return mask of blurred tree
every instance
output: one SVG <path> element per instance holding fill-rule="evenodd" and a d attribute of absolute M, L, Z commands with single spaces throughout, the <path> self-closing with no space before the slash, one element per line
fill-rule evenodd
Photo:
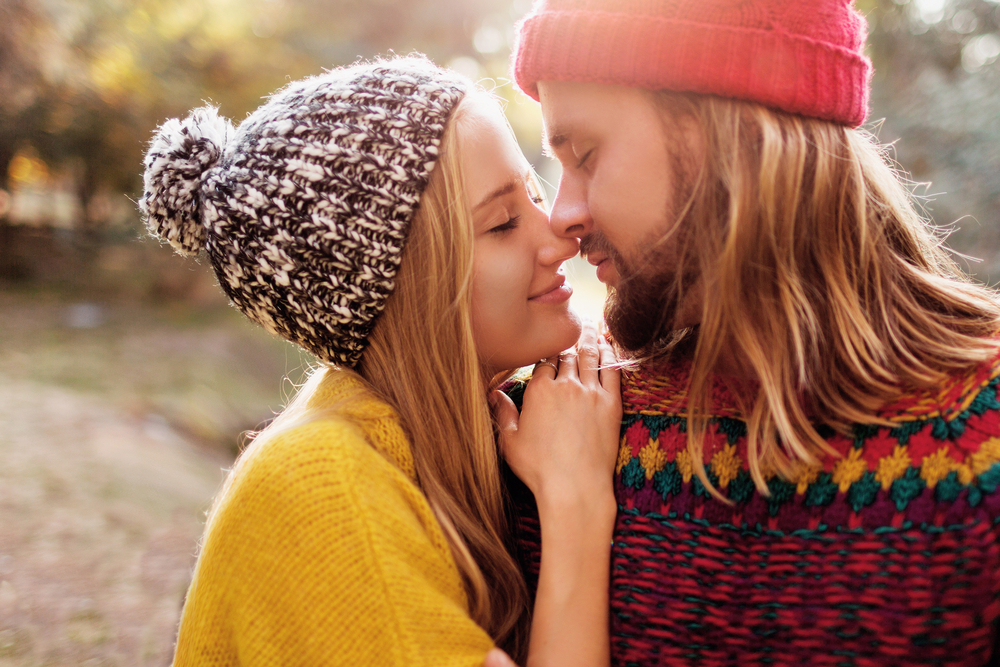
<path fill-rule="evenodd" d="M 281 53 L 281 44 L 256 37 L 247 26 L 254 16 L 245 3 L 217 1 L 209 5 L 194 1 L 163 3 L 156 0 L 67 2 L 56 0 L 2 0 L 4 17 L 11 17 L 0 31 L 0 54 L 9 54 L 14 73 L 0 79 L 0 99 L 12 101 L 0 106 L 0 173 L 7 175 L 10 157 L 26 147 L 51 164 L 69 168 L 85 205 L 100 187 L 125 193 L 136 189 L 145 140 L 159 119 L 183 112 L 204 98 L 247 108 L 263 87 L 276 85 L 290 73 L 297 74 L 307 68 Z"/>
<path fill-rule="evenodd" d="M 495 77 L 497 92 L 513 102 L 519 96 L 505 80 L 514 21 L 529 8 L 527 0 L 107 0 L 0 0 L 0 187 L 10 189 L 11 159 L 20 155 L 21 175 L 69 174 L 84 205 L 100 191 L 138 192 L 142 153 L 152 130 L 167 117 L 183 114 L 204 100 L 221 106 L 222 113 L 237 121 L 285 81 L 382 53 L 420 51 L 475 76 Z M 1000 0 L 856 0 L 871 24 L 870 52 L 876 64 L 872 117 L 888 119 L 878 130 L 883 142 L 900 138 L 896 157 L 917 179 L 934 181 L 932 192 L 948 191 L 932 204 L 937 220 L 947 223 L 969 213 L 954 238 L 960 248 L 988 259 L 978 270 L 983 279 L 1000 278 L 1000 24 Z M 537 159 L 538 113 L 530 104 L 510 104 L 508 112 L 532 159 Z"/>
<path fill-rule="evenodd" d="M 871 30 L 869 49 L 876 68 L 873 90 L 873 120 L 886 119 L 876 130 L 883 142 L 894 142 L 896 158 L 915 180 L 930 184 L 917 191 L 929 197 L 928 207 L 939 224 L 956 229 L 949 243 L 962 252 L 983 260 L 967 267 L 982 280 L 991 283 L 1000 280 L 1000 59 L 1000 0 L 859 0 L 858 4 L 867 14 Z"/>
<path fill-rule="evenodd" d="M 165 118 L 182 114 L 203 101 L 219 105 L 225 115 L 237 119 L 260 104 L 260 98 L 291 79 L 384 52 L 419 50 L 444 63 L 458 55 L 475 56 L 471 38 L 486 14 L 496 10 L 497 0 L 217 0 L 130 0 L 0 0 L 0 186 L 9 187 L 10 159 L 25 150 L 49 165 L 70 169 L 84 207 L 99 189 L 133 193 L 138 189 L 143 148 L 152 130 Z"/>
<path fill-rule="evenodd" d="M 4 120 L 0 125 L 0 175 L 6 175 L 10 163 L 14 156 L 18 125 L 7 120 L 15 118 L 26 108 L 32 105 L 36 96 L 35 83 L 39 77 L 37 69 L 38 58 L 35 36 L 42 24 L 41 18 L 25 0 L 1 0 L 0 5 L 0 116 Z"/>

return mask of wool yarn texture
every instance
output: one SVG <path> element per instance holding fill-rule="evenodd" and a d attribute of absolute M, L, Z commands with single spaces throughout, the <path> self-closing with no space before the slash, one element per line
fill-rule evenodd
<path fill-rule="evenodd" d="M 481 665 L 494 642 L 469 616 L 467 596 L 444 532 L 417 481 L 412 449 L 394 408 L 369 394 L 360 378 L 342 372 L 329 373 L 310 400 L 310 411 L 338 404 L 338 414 L 300 423 L 252 443 L 242 455 L 240 466 L 216 501 L 185 601 L 177 638 L 173 667 L 284 667 L 377 666 L 388 667 Z"/>
<path fill-rule="evenodd" d="M 622 377 L 623 414 L 614 483 L 619 512 L 611 547 L 610 610 L 611 664 L 644 667 L 696 665 L 700 667 L 798 665 L 830 667 L 920 665 L 975 667 L 996 663 L 1000 641 L 1000 353 L 979 366 L 953 374 L 930 389 L 911 389 L 876 413 L 878 423 L 856 423 L 844 433 L 816 424 L 831 452 L 787 479 L 765 466 L 766 493 L 757 488 L 751 476 L 744 397 L 756 389 L 720 375 L 714 378 L 702 464 L 708 478 L 727 502 L 716 499 L 699 480 L 688 444 L 688 406 L 692 359 L 686 354 L 626 371 Z M 536 588 L 542 548 L 541 528 L 532 494 L 512 475 L 507 482 L 514 505 L 518 552 L 529 588 Z M 521 380 L 504 387 L 516 404 L 521 400 L 526 382 Z"/>
<path fill-rule="evenodd" d="M 420 57 L 412 56 L 341 68 L 287 85 L 236 127 L 210 107 L 195 110 L 183 120 L 169 119 L 157 131 L 145 157 L 144 192 L 139 204 L 150 232 L 187 256 L 205 250 L 227 296 L 250 319 L 330 363 L 353 368 L 361 358 L 368 336 L 392 291 L 410 225 L 438 158 L 439 145 L 452 111 L 472 86 L 471 82 Z"/>
<path fill-rule="evenodd" d="M 514 77 L 522 90 L 538 101 L 539 80 L 586 82 L 713 95 L 756 102 L 775 109 L 857 127 L 863 123 L 868 113 L 872 64 L 863 52 L 868 25 L 848 0 L 636 0 L 539 0 L 518 26 L 513 62 Z"/>

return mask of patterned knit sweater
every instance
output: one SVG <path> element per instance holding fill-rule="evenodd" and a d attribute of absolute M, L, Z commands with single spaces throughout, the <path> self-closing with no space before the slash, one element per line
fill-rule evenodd
<path fill-rule="evenodd" d="M 371 398 L 341 406 L 340 417 L 314 420 L 291 428 L 264 442 L 255 442 L 235 467 L 209 524 L 182 615 L 174 667 L 252 666 L 257 667 L 396 665 L 402 667 L 480 667 L 493 642 L 469 617 L 463 584 L 442 530 L 417 484 L 411 450 L 391 407 Z M 329 377 L 313 400 L 320 405 L 333 405 L 357 389 L 356 379 Z"/>
<path fill-rule="evenodd" d="M 1000 607 L 1000 377 L 1000 358 L 933 390 L 914 393 L 881 411 L 893 427 L 857 425 L 849 437 L 821 430 L 839 455 L 789 481 L 769 475 L 769 497 L 757 492 L 750 476 L 746 456 L 746 426 L 727 387 L 720 381 L 713 388 L 713 413 L 703 460 L 710 479 L 734 505 L 715 501 L 698 479 L 686 448 L 686 389 L 690 366 L 682 362 L 624 376 L 622 439 L 614 480 L 620 510 L 613 539 L 611 582 L 612 659 L 614 665 L 985 665 L 994 651 Z M 530 493 L 515 482 L 511 489 L 519 508 L 519 540 L 529 586 L 537 582 L 540 535 Z"/>

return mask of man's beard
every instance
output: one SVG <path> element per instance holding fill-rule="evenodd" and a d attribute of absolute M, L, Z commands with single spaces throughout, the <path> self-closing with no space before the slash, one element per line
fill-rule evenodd
<path fill-rule="evenodd" d="M 626 260 L 598 231 L 581 239 L 581 253 L 601 251 L 612 261 L 619 275 L 618 287 L 609 287 L 604 309 L 605 321 L 614 342 L 624 351 L 637 358 L 655 357 L 664 351 L 677 337 L 679 327 L 678 308 L 687 282 L 675 269 L 677 259 L 654 247 L 634 265 Z"/>

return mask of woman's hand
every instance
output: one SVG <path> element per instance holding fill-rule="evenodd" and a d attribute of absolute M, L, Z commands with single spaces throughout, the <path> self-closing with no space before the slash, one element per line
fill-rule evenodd
<path fill-rule="evenodd" d="M 610 662 L 608 626 L 610 547 L 616 511 L 613 489 L 613 470 L 617 457 L 621 417 L 620 370 L 606 367 L 616 361 L 611 348 L 590 324 L 582 334 L 575 350 L 563 353 L 558 364 L 539 363 L 527 387 L 520 416 L 507 396 L 494 396 L 494 405 L 500 429 L 502 451 L 512 469 L 533 492 L 538 507 L 542 538 L 542 553 L 527 662 L 527 667 L 552 667 L 556 665 L 605 667 Z"/>
<path fill-rule="evenodd" d="M 609 499 L 612 494 L 612 473 L 617 457 L 621 417 L 620 370 L 606 367 L 616 362 L 614 352 L 593 324 L 586 324 L 576 347 L 548 361 L 538 363 L 525 391 L 520 416 L 508 397 L 499 392 L 494 392 L 493 401 L 500 432 L 502 453 L 511 468 L 533 493 L 541 511 L 544 505 L 588 504 L 595 499 Z"/>
<path fill-rule="evenodd" d="M 516 663 L 502 650 L 498 648 L 493 648 L 486 656 L 483 667 L 517 667 Z"/>

